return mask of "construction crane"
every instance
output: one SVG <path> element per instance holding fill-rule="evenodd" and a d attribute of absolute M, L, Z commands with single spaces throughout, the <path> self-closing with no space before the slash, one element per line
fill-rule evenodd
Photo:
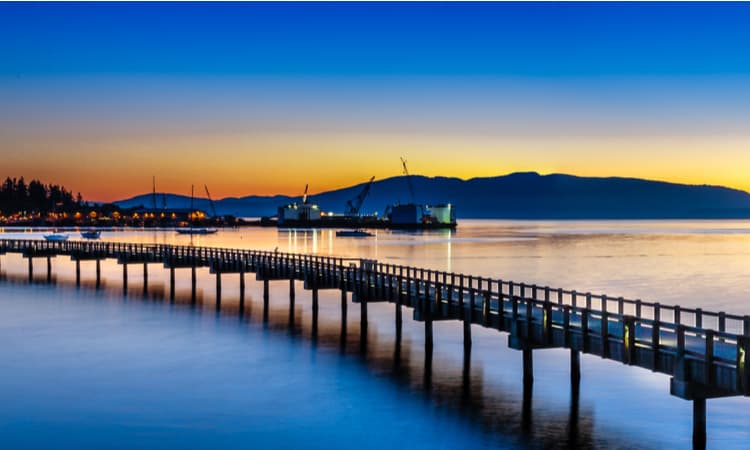
<path fill-rule="evenodd" d="M 355 216 L 359 214 L 359 211 L 365 199 L 369 193 L 372 184 L 376 176 L 373 176 L 358 195 L 354 198 L 347 201 L 347 204 L 345 210 L 345 214 L 348 215 Z"/>
<path fill-rule="evenodd" d="M 306 204 L 307 202 L 308 193 L 308 189 L 309 185 L 307 184 L 306 184 L 302 200 L 302 204 Z"/>
<path fill-rule="evenodd" d="M 204 184 L 205 191 L 207 195 L 213 213 L 213 217 L 217 217 L 217 215 L 214 203 L 210 195 L 207 185 Z"/>
<path fill-rule="evenodd" d="M 152 176 L 152 197 L 153 207 L 153 211 L 157 211 L 157 202 L 156 197 L 157 199 L 156 193 L 155 180 L 155 176 Z"/>
<path fill-rule="evenodd" d="M 415 192 L 407 167 L 407 160 L 402 157 L 401 156 L 401 160 L 403 168 L 403 172 L 406 177 L 411 197 L 411 201 L 416 204 L 416 199 Z"/>

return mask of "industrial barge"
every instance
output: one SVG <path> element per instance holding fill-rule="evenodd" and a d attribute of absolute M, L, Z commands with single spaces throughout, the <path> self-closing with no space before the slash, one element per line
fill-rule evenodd
<path fill-rule="evenodd" d="M 339 228 L 362 229 L 368 228 L 382 229 L 423 230 L 448 229 L 455 229 L 457 225 L 454 207 L 449 203 L 431 205 L 416 203 L 414 189 L 406 165 L 406 160 L 401 159 L 413 202 L 404 204 L 398 203 L 389 205 L 382 216 L 375 214 L 360 214 L 360 210 L 370 190 L 375 177 L 372 177 L 359 194 L 354 198 L 348 201 L 343 214 L 323 212 L 318 205 L 308 201 L 307 185 L 300 203 L 292 203 L 279 206 L 276 217 L 266 217 L 261 220 L 261 225 L 283 228 Z"/>

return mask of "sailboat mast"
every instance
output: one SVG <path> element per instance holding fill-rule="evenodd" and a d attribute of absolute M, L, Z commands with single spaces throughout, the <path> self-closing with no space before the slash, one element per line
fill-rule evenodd
<path fill-rule="evenodd" d="M 191 230 L 193 226 L 194 204 L 194 185 L 191 185 L 191 189 L 190 210 L 190 218 L 189 216 L 190 222 L 190 226 Z"/>

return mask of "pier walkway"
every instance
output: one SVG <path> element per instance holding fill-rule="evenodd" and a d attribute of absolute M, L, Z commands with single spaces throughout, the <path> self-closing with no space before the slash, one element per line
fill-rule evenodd
<path fill-rule="evenodd" d="M 51 278 L 52 258 L 66 255 L 76 262 L 76 282 L 80 284 L 80 261 L 95 261 L 97 287 L 100 283 L 100 260 L 115 259 L 123 268 L 123 287 L 127 290 L 128 266 L 143 264 L 144 290 L 148 282 L 148 264 L 158 264 L 170 271 L 170 297 L 174 298 L 176 269 L 191 269 L 192 293 L 195 300 L 196 268 L 207 268 L 216 277 L 217 309 L 221 301 L 222 277 L 238 273 L 240 282 L 240 308 L 244 303 L 245 273 L 253 273 L 263 284 L 264 315 L 268 311 L 269 281 L 289 280 L 290 308 L 295 302 L 294 280 L 303 280 L 305 289 L 311 290 L 313 322 L 317 322 L 319 289 L 340 290 L 342 314 L 346 314 L 348 292 L 353 302 L 359 303 L 362 334 L 366 336 L 368 302 L 389 302 L 395 304 L 395 321 L 400 334 L 404 306 L 412 309 L 414 319 L 424 323 L 426 351 L 433 351 L 433 321 L 454 320 L 463 321 L 464 349 L 471 349 L 471 324 L 508 332 L 508 346 L 523 352 L 524 384 L 533 383 L 532 351 L 553 348 L 571 349 L 571 384 L 577 391 L 580 380 L 580 352 L 669 375 L 671 394 L 693 402 L 693 443 L 698 448 L 705 446 L 706 399 L 750 395 L 750 369 L 746 366 L 750 345 L 750 317 L 589 293 L 384 263 L 373 260 L 238 249 L 169 245 L 79 241 L 51 242 L 39 240 L 0 240 L 0 254 L 17 253 L 28 259 L 29 280 L 33 278 L 33 259 L 46 259 L 47 277 Z"/>

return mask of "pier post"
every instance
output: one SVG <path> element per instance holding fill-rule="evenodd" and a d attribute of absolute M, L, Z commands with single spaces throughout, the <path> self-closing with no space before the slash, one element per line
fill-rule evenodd
<path fill-rule="evenodd" d="M 221 295 L 222 291 L 221 278 L 221 271 L 217 269 L 216 274 L 216 310 L 219 311 L 221 306 Z"/>
<path fill-rule="evenodd" d="M 96 258 L 96 288 L 98 289 L 101 285 L 101 266 L 100 259 Z"/>
<path fill-rule="evenodd" d="M 175 298 L 175 269 L 174 267 L 170 267 L 170 300 L 173 302 Z"/>
<path fill-rule="evenodd" d="M 579 416 L 580 390 L 579 383 L 571 383 L 571 391 L 570 410 L 568 426 L 568 441 L 567 448 L 579 448 L 578 440 L 579 430 Z"/>
<path fill-rule="evenodd" d="M 522 350 L 523 358 L 523 377 L 524 385 L 533 384 L 533 360 L 532 349 L 527 347 Z"/>
<path fill-rule="evenodd" d="M 295 298 L 296 296 L 295 292 L 294 279 L 290 277 L 289 284 L 289 327 L 290 329 L 294 327 L 295 311 Z"/>
<path fill-rule="evenodd" d="M 264 278 L 263 283 L 263 321 L 268 323 L 269 315 L 269 280 Z"/>
<path fill-rule="evenodd" d="M 342 287 L 341 294 L 341 321 L 340 344 L 340 350 L 342 354 L 346 352 L 347 328 L 348 323 L 347 318 L 347 295 L 346 290 Z"/>
<path fill-rule="evenodd" d="M 472 346 L 471 326 L 471 322 L 464 317 L 463 324 L 463 330 L 464 350 L 470 350 Z"/>
<path fill-rule="evenodd" d="M 426 292 L 424 297 L 420 298 L 420 304 L 422 308 L 425 328 L 425 351 L 432 352 L 433 344 L 433 331 L 432 308 L 432 302 L 428 292 Z"/>
<path fill-rule="evenodd" d="M 245 265 L 244 260 L 240 268 L 239 279 L 239 307 L 241 315 L 244 311 L 245 293 Z"/>
<path fill-rule="evenodd" d="M 192 264 L 191 269 L 191 303 L 194 304 L 196 303 L 197 277 L 196 270 L 196 266 Z"/>
<path fill-rule="evenodd" d="M 318 314 L 319 308 L 319 293 L 317 280 L 313 283 L 312 296 L 312 305 L 313 325 L 314 329 L 317 325 Z"/>
<path fill-rule="evenodd" d="M 530 435 L 532 428 L 532 409 L 533 387 L 533 383 L 526 380 L 524 376 L 521 424 L 522 433 L 525 435 Z M 530 361 L 531 350 L 529 348 L 528 352 Z M 524 350 L 524 357 L 526 354 L 526 350 Z M 526 367 L 525 363 L 523 367 Z"/>
<path fill-rule="evenodd" d="M 80 278 L 80 260 L 76 259 L 75 263 L 76 267 L 75 271 L 76 273 L 76 286 L 80 286 L 81 279 Z"/>
<path fill-rule="evenodd" d="M 702 398 L 697 398 L 693 400 L 693 434 L 692 438 L 693 442 L 693 449 L 699 450 L 706 449 L 706 399 Z"/>
<path fill-rule="evenodd" d="M 318 279 L 317 275 L 313 285 L 312 296 L 312 331 L 311 329 L 312 337 L 312 343 L 314 347 L 317 343 L 318 333 L 318 319 L 319 305 L 318 299 L 319 295 L 318 288 Z"/>
<path fill-rule="evenodd" d="M 579 386 L 581 377 L 580 372 L 580 351 L 572 349 L 570 351 L 570 377 L 572 389 L 577 390 Z"/>
<path fill-rule="evenodd" d="M 145 296 L 148 292 L 148 263 L 144 261 L 143 268 L 143 292 Z"/>
<path fill-rule="evenodd" d="M 471 347 L 464 346 L 463 358 L 462 379 L 462 399 L 466 404 L 470 398 L 471 392 L 471 379 L 470 375 L 471 367 Z"/>
<path fill-rule="evenodd" d="M 128 283 L 128 270 L 127 261 L 126 259 L 123 263 L 123 293 L 125 294 L 127 293 Z"/>
<path fill-rule="evenodd" d="M 52 269 L 51 256 L 47 256 L 47 282 L 50 283 L 52 279 Z"/>
<path fill-rule="evenodd" d="M 360 297 L 360 323 L 362 329 L 366 330 L 368 325 L 368 317 L 367 298 L 366 294 Z"/>
<path fill-rule="evenodd" d="M 347 316 L 348 303 L 347 296 L 347 292 L 343 287 L 341 290 L 341 313 L 342 321 L 346 322 Z"/>
<path fill-rule="evenodd" d="M 34 258 L 30 257 L 28 259 L 28 280 L 30 284 L 33 280 L 33 259 Z"/>
<path fill-rule="evenodd" d="M 423 373 L 423 382 L 425 393 L 430 393 L 432 386 L 432 376 L 433 354 L 433 350 L 432 346 L 430 346 L 425 348 L 424 372 Z"/>

